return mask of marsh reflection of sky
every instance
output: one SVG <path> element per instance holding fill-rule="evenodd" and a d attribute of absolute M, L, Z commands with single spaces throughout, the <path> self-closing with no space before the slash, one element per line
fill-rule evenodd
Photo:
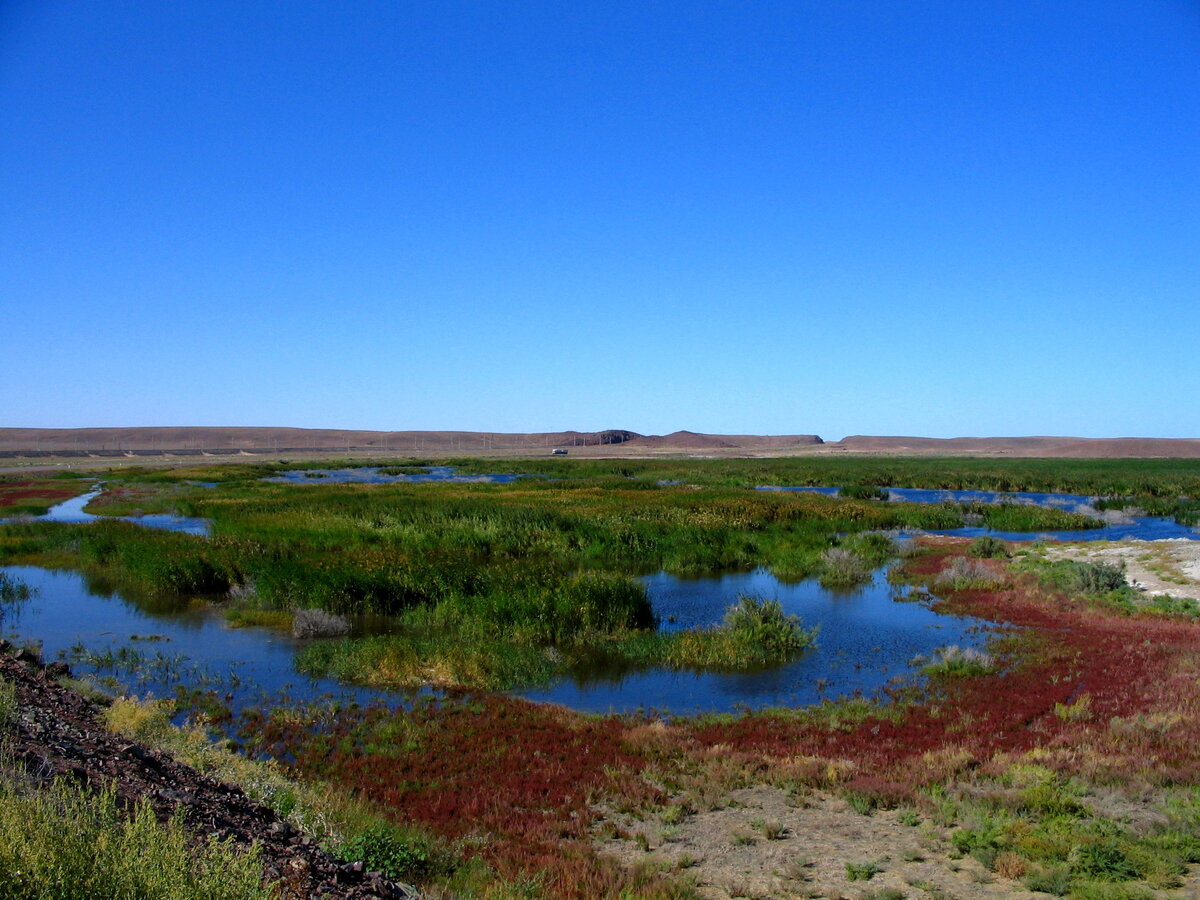
<path fill-rule="evenodd" d="M 948 644 L 982 646 L 981 620 L 938 614 L 922 603 L 893 601 L 897 589 L 888 584 L 882 569 L 860 590 L 838 594 L 821 587 L 814 578 L 789 585 L 760 569 L 713 578 L 681 579 L 660 572 L 642 579 L 664 629 L 707 627 L 721 622 L 726 609 L 743 595 L 778 600 L 786 613 L 799 616 L 806 627 L 819 626 L 816 646 L 788 664 L 759 672 L 717 673 L 676 672 L 657 670 L 624 674 L 599 671 L 546 688 L 521 692 L 523 696 L 592 712 L 651 710 L 681 714 L 778 706 L 801 706 L 855 693 L 876 694 L 894 678 L 911 679 L 915 673 L 911 660 Z"/>

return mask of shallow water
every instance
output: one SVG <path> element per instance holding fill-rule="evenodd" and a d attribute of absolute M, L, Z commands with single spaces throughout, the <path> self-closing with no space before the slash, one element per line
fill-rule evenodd
<path fill-rule="evenodd" d="M 1101 528 L 1073 530 L 1022 532 L 993 530 L 982 526 L 972 526 L 956 529 L 931 531 L 926 533 L 962 537 L 993 536 L 1004 540 L 1017 541 L 1046 538 L 1067 541 L 1094 541 L 1183 539 L 1200 540 L 1200 531 L 1195 526 L 1183 525 L 1170 518 L 1150 516 L 1125 516 L 1123 521 L 1114 521 Z M 1072 494 L 1029 492 L 999 492 L 972 490 L 944 490 L 887 488 L 891 502 L 950 503 L 1026 504 L 1058 509 L 1098 517 L 1105 515 L 1096 511 L 1092 505 L 1098 498 Z M 839 487 L 760 486 L 757 490 L 817 493 L 829 496 L 839 496 Z"/>
<path fill-rule="evenodd" d="M 744 593 L 778 600 L 788 613 L 800 615 L 806 626 L 820 624 L 816 647 L 788 665 L 758 672 L 733 674 L 644 671 L 623 675 L 596 673 L 586 680 L 565 681 L 549 688 L 516 692 L 521 696 L 591 712 L 658 710 L 681 714 L 783 705 L 804 705 L 854 693 L 874 694 L 896 679 L 912 681 L 917 675 L 912 658 L 949 644 L 980 646 L 986 636 L 977 620 L 936 614 L 920 603 L 892 601 L 893 590 L 880 572 L 869 586 L 851 594 L 833 594 L 811 580 L 789 586 L 760 570 L 715 578 L 680 580 L 661 572 L 643 579 L 665 629 L 705 626 L 721 622 L 725 609 Z M 72 572 L 53 572 L 34 567 L 5 567 L 3 571 L 35 588 L 35 597 L 0 612 L 3 633 L 19 641 L 41 641 L 44 659 L 68 658 L 78 673 L 112 678 L 126 692 L 159 697 L 174 697 L 177 688 L 215 691 L 233 710 L 292 701 L 335 700 L 403 704 L 413 693 L 347 686 L 329 678 L 312 679 L 296 671 L 293 655 L 302 642 L 266 628 L 231 628 L 218 610 L 178 608 L 152 612 Z"/>
<path fill-rule="evenodd" d="M 294 654 L 299 642 L 282 633 L 262 628 L 231 628 L 218 610 L 178 608 L 152 612 L 76 573 L 13 565 L 0 570 L 28 585 L 35 593 L 29 600 L 0 607 L 0 630 L 15 640 L 40 642 L 45 660 L 68 659 L 75 673 L 114 678 L 126 692 L 157 697 L 174 697 L 176 688 L 214 690 L 236 710 L 290 698 L 309 700 L 326 697 L 364 702 L 381 696 L 379 692 L 344 685 L 332 679 L 312 679 L 295 671 Z M 78 658 L 80 646 L 96 657 L 112 653 L 116 666 Z"/>
<path fill-rule="evenodd" d="M 366 484 L 440 482 L 461 483 L 508 483 L 527 476 L 516 474 L 481 474 L 477 475 L 457 474 L 452 466 L 428 466 L 425 471 L 402 474 L 382 474 L 379 467 L 359 467 L 339 469 L 321 469 L 291 470 L 262 480 L 267 482 L 297 484 L 325 484 L 358 483 Z"/>
<path fill-rule="evenodd" d="M 209 535 L 210 523 L 207 519 L 178 516 L 167 514 L 151 514 L 139 516 L 102 516 L 84 512 L 84 507 L 103 492 L 103 486 L 97 486 L 93 490 L 50 507 L 44 515 L 28 518 L 27 521 L 38 522 L 46 521 L 73 524 L 83 524 L 107 520 L 116 520 L 127 521 L 145 527 L 199 535 Z M 0 519 L 0 525 L 21 520 L 17 519 Z"/>
<path fill-rule="evenodd" d="M 551 687 L 521 692 L 530 699 L 560 703 L 577 710 L 596 712 L 651 710 L 681 714 L 782 706 L 802 706 L 853 694 L 873 695 L 892 684 L 913 681 L 917 674 L 911 660 L 946 645 L 981 646 L 987 637 L 982 620 L 938 614 L 922 603 L 893 601 L 898 589 L 888 584 L 883 570 L 876 572 L 870 584 L 854 592 L 836 593 L 821 587 L 814 578 L 788 585 L 761 569 L 714 578 L 679 579 L 662 572 L 642 579 L 664 629 L 705 627 L 721 623 L 725 610 L 743 595 L 778 600 L 786 613 L 799 616 L 807 628 L 819 624 L 816 646 L 788 664 L 762 671 L 735 673 L 699 673 L 656 670 L 626 674 L 597 672 L 585 679 L 567 679 Z"/>

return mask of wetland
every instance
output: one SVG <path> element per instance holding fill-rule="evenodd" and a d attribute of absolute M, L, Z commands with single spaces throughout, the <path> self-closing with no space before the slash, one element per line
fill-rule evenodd
<path fill-rule="evenodd" d="M 826 827 L 857 832 L 852 815 L 892 817 L 870 848 L 873 884 L 911 896 L 952 887 L 956 896 L 1003 896 L 1055 886 L 1071 896 L 1131 898 L 1187 890 L 1200 850 L 1200 794 L 1197 790 L 1197 601 L 1169 588 L 1191 571 L 1176 550 L 1138 555 L 1165 580 L 1162 593 L 1137 591 L 1106 547 L 1142 547 L 1141 537 L 1171 533 L 1170 547 L 1194 545 L 1200 472 L 1188 461 L 968 460 L 537 460 L 429 461 L 219 464 L 169 470 L 128 469 L 19 485 L 11 494 L 34 508 L 43 489 L 50 512 L 19 511 L 0 525 L 5 633 L 73 663 L 76 674 L 237 745 L 248 755 L 282 762 L 299 782 L 350 791 L 396 827 L 399 845 L 439 861 L 392 873 L 459 896 L 620 897 L 855 896 L 851 864 L 762 868 L 789 834 Z M 297 638 L 302 623 L 337 622 L 327 636 Z M 922 840 L 887 844 L 887 832 L 919 826 Z M 777 828 L 736 812 L 749 806 L 780 816 Z M 919 866 L 893 858 L 919 845 L 929 858 Z M 1097 548 L 1087 556 L 1059 552 L 1070 545 Z M 1145 825 L 1121 817 L 1134 804 Z"/>

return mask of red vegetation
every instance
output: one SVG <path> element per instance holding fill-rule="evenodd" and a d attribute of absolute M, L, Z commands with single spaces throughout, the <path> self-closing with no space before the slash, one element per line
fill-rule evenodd
<path fill-rule="evenodd" d="M 252 724 L 260 735 L 260 750 L 292 759 L 300 771 L 350 786 L 376 801 L 451 838 L 483 838 L 482 854 L 503 874 L 543 872 L 553 895 L 580 898 L 606 895 L 620 875 L 597 862 L 588 842 L 589 802 L 616 770 L 638 770 L 644 762 L 621 741 L 628 725 L 618 718 L 583 717 L 562 709 L 494 695 L 443 698 L 418 705 L 401 726 L 395 712 L 377 707 L 346 711 L 321 721 L 274 718 Z"/>
<path fill-rule="evenodd" d="M 614 896 L 624 876 L 596 857 L 588 842 L 592 798 L 640 792 L 642 801 L 656 792 L 636 776 L 651 759 L 684 761 L 715 750 L 768 767 L 806 756 L 849 761 L 851 774 L 841 786 L 892 801 L 959 771 L 1039 747 L 1047 765 L 1094 776 L 1137 775 L 1159 781 L 1195 781 L 1200 770 L 1200 701 L 1194 690 L 1200 670 L 1200 627 L 1188 621 L 1104 611 L 1023 582 L 1003 591 L 962 591 L 943 601 L 942 609 L 1016 627 L 1000 638 L 994 652 L 1002 664 L 995 675 L 942 679 L 922 701 L 901 707 L 895 717 L 876 717 L 842 728 L 770 714 L 749 714 L 726 723 L 678 724 L 649 744 L 637 736 L 647 728 L 644 720 L 590 717 L 500 696 L 445 698 L 420 706 L 409 716 L 380 709 L 347 710 L 321 721 L 282 718 L 254 723 L 264 751 L 294 761 L 298 769 L 347 786 L 451 838 L 484 836 L 481 852 L 502 872 L 543 872 L 551 895 L 569 897 Z M 933 575 L 963 546 L 946 544 L 909 563 L 914 574 Z"/>
<path fill-rule="evenodd" d="M 0 482 L 0 509 L 15 506 L 26 500 L 46 501 L 50 504 L 71 498 L 82 492 L 86 487 L 63 486 L 61 482 L 50 484 L 34 481 Z"/>

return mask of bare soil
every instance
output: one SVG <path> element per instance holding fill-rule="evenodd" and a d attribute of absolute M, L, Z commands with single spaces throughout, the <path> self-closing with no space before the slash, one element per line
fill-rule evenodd
<path fill-rule="evenodd" d="M 731 792 L 726 807 L 692 816 L 673 826 L 630 822 L 629 832 L 645 834 L 649 843 L 635 839 L 606 841 L 601 849 L 629 866 L 660 860 L 668 866 L 692 873 L 702 897 L 712 900 L 736 898 L 856 898 L 868 891 L 892 888 L 914 898 L 935 888 L 958 900 L 1011 900 L 1015 891 L 1027 897 L 1030 893 L 1018 882 L 1000 878 L 970 857 L 952 859 L 948 831 L 928 824 L 902 825 L 896 811 L 876 811 L 866 816 L 854 810 L 845 800 L 821 792 L 793 798 L 779 788 L 760 786 Z M 871 877 L 852 880 L 849 864 L 877 870 Z"/>
<path fill-rule="evenodd" d="M 1148 541 L 1094 542 L 1072 544 L 1058 544 L 1045 548 L 1042 552 L 1047 559 L 1067 559 L 1125 565 L 1127 579 L 1131 585 L 1150 596 L 1170 595 L 1200 600 L 1200 542 L 1186 539 Z"/>

